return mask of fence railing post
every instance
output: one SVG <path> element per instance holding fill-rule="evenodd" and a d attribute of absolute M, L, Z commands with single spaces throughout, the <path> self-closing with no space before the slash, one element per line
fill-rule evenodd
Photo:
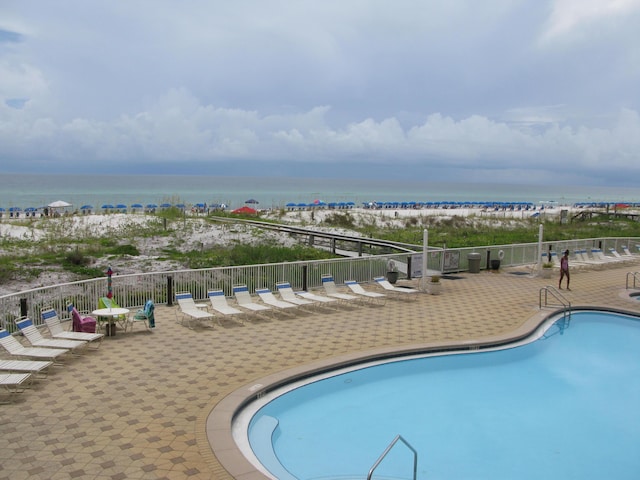
<path fill-rule="evenodd" d="M 167 306 L 172 306 L 173 304 L 173 277 L 171 276 L 167 276 Z"/>

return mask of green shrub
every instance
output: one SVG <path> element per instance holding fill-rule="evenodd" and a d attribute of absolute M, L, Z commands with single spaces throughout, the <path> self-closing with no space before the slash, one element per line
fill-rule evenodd
<path fill-rule="evenodd" d="M 109 249 L 108 253 L 114 255 L 122 255 L 139 256 L 140 252 L 136 246 L 129 244 L 122 245 L 117 245 Z"/>
<path fill-rule="evenodd" d="M 344 228 L 355 228 L 355 220 L 353 216 L 349 213 L 337 213 L 332 213 L 326 216 L 322 223 L 328 226 Z"/>
<path fill-rule="evenodd" d="M 64 259 L 64 264 L 75 266 L 79 266 L 83 267 L 89 265 L 92 260 L 84 254 L 84 253 L 77 248 L 74 251 L 67 253 Z"/>

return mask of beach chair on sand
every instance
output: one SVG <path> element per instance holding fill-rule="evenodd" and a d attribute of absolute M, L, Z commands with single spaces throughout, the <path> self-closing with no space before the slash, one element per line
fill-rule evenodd
<path fill-rule="evenodd" d="M 66 353 L 70 350 L 36 347 L 26 347 L 23 345 L 7 331 L 4 329 L 0 329 L 0 343 L 11 356 L 42 360 L 44 359 L 53 362 L 59 359 Z"/>
<path fill-rule="evenodd" d="M 283 301 L 296 305 L 300 307 L 306 307 L 304 306 L 313 307 L 319 305 L 320 303 L 310 298 L 303 298 L 297 297 L 289 282 L 280 282 L 276 284 L 276 287 L 280 296 Z"/>
<path fill-rule="evenodd" d="M 259 297 L 262 302 L 277 309 L 294 309 L 299 306 L 282 300 L 278 300 L 269 289 L 265 288 L 260 289 L 256 289 L 256 293 Z"/>
<path fill-rule="evenodd" d="M 176 321 L 183 325 L 186 320 L 188 328 L 192 328 L 191 323 L 192 320 L 199 321 L 209 321 L 213 319 L 213 314 L 206 311 L 207 305 L 205 304 L 196 304 L 190 292 L 181 292 L 176 294 L 176 299 L 178 303 L 178 310 L 176 310 Z"/>
<path fill-rule="evenodd" d="M 323 274 L 321 278 L 322 284 L 327 296 L 335 298 L 342 301 L 347 302 L 351 301 L 358 300 L 357 296 L 339 292 L 336 285 L 332 275 L 327 274 Z"/>
<path fill-rule="evenodd" d="M 271 313 L 272 309 L 268 306 L 255 303 L 252 298 L 246 285 L 239 285 L 233 287 L 233 293 L 237 303 L 239 307 L 243 308 L 257 315 L 258 313 L 269 312 Z"/>
<path fill-rule="evenodd" d="M 84 341 L 60 339 L 49 339 L 42 336 L 40 332 L 29 318 L 25 318 L 15 322 L 16 325 L 30 344 L 34 347 L 56 348 L 68 350 L 75 354 L 79 352 L 87 346 L 88 342 Z"/>
<path fill-rule="evenodd" d="M 65 331 L 63 328 L 59 318 L 55 309 L 49 308 L 51 309 L 46 309 L 41 312 L 41 317 L 53 338 L 71 340 L 85 341 L 96 348 L 99 348 L 104 337 L 104 334 L 100 333 L 89 333 L 77 331 Z M 73 307 L 73 311 L 79 316 L 79 314 Z"/>
<path fill-rule="evenodd" d="M 371 292 L 364 290 L 364 288 L 354 280 L 345 280 L 345 285 L 355 294 L 370 301 L 378 303 L 384 305 L 386 301 L 386 295 L 376 292 Z"/>
<path fill-rule="evenodd" d="M 223 290 L 212 290 L 207 293 L 212 308 L 215 312 L 220 314 L 224 317 L 229 317 L 235 320 L 236 318 L 241 323 L 243 323 L 242 317 L 246 313 L 230 305 L 227 302 L 225 294 Z M 218 323 L 222 326 L 220 322 L 220 317 L 218 317 Z"/>
<path fill-rule="evenodd" d="M 396 298 L 406 298 L 404 297 L 413 298 L 417 298 L 416 294 L 420 292 L 419 290 L 407 287 L 397 287 L 392 284 L 384 277 L 375 277 L 374 281 L 387 292 L 391 292 L 396 295 Z"/>

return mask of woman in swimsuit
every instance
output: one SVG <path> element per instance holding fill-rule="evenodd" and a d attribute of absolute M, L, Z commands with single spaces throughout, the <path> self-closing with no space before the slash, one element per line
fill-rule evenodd
<path fill-rule="evenodd" d="M 569 250 L 566 250 L 560 261 L 560 270 L 559 289 L 562 289 L 561 285 L 564 277 L 566 276 L 566 289 L 570 291 L 569 285 L 570 279 L 568 255 L 569 257 Z"/>

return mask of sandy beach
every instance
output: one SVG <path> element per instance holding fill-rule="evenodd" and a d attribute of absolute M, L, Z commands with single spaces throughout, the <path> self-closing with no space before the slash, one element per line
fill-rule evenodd
<path fill-rule="evenodd" d="M 115 213 L 10 219 L 4 217 L 0 223 L 0 239 L 4 240 L 0 254 L 15 257 L 27 254 L 51 240 L 59 248 L 64 239 L 75 240 L 79 238 L 121 238 L 123 243 L 134 243 L 141 255 L 97 259 L 92 267 L 107 269 L 110 265 L 116 275 L 124 274 L 182 269 L 186 267 L 177 262 L 161 259 L 163 249 L 170 247 L 184 251 L 231 245 L 235 243 L 249 244 L 269 240 L 289 247 L 295 243 L 295 239 L 263 230 L 257 235 L 254 227 L 240 224 L 212 223 L 197 215 L 167 222 L 167 234 L 150 236 L 139 234 L 145 227 L 162 223 L 163 219 L 155 215 Z M 355 208 L 343 210 L 324 209 L 282 210 L 261 211 L 258 217 L 326 232 L 354 235 L 361 234 L 349 230 L 323 226 L 323 222 L 329 215 L 350 215 L 356 225 L 368 225 L 375 224 L 382 227 L 403 227 L 411 217 L 419 225 L 427 225 L 456 216 L 465 217 L 476 224 L 487 223 L 497 225 L 525 220 L 536 213 L 548 217 L 557 217 L 563 209 L 571 211 L 574 207 L 557 207 L 543 211 L 509 210 L 485 210 L 478 208 L 459 208 L 451 209 L 439 208 L 373 209 Z M 74 274 L 53 266 L 48 266 L 36 278 L 25 276 L 0 285 L 0 295 L 77 280 Z"/>

